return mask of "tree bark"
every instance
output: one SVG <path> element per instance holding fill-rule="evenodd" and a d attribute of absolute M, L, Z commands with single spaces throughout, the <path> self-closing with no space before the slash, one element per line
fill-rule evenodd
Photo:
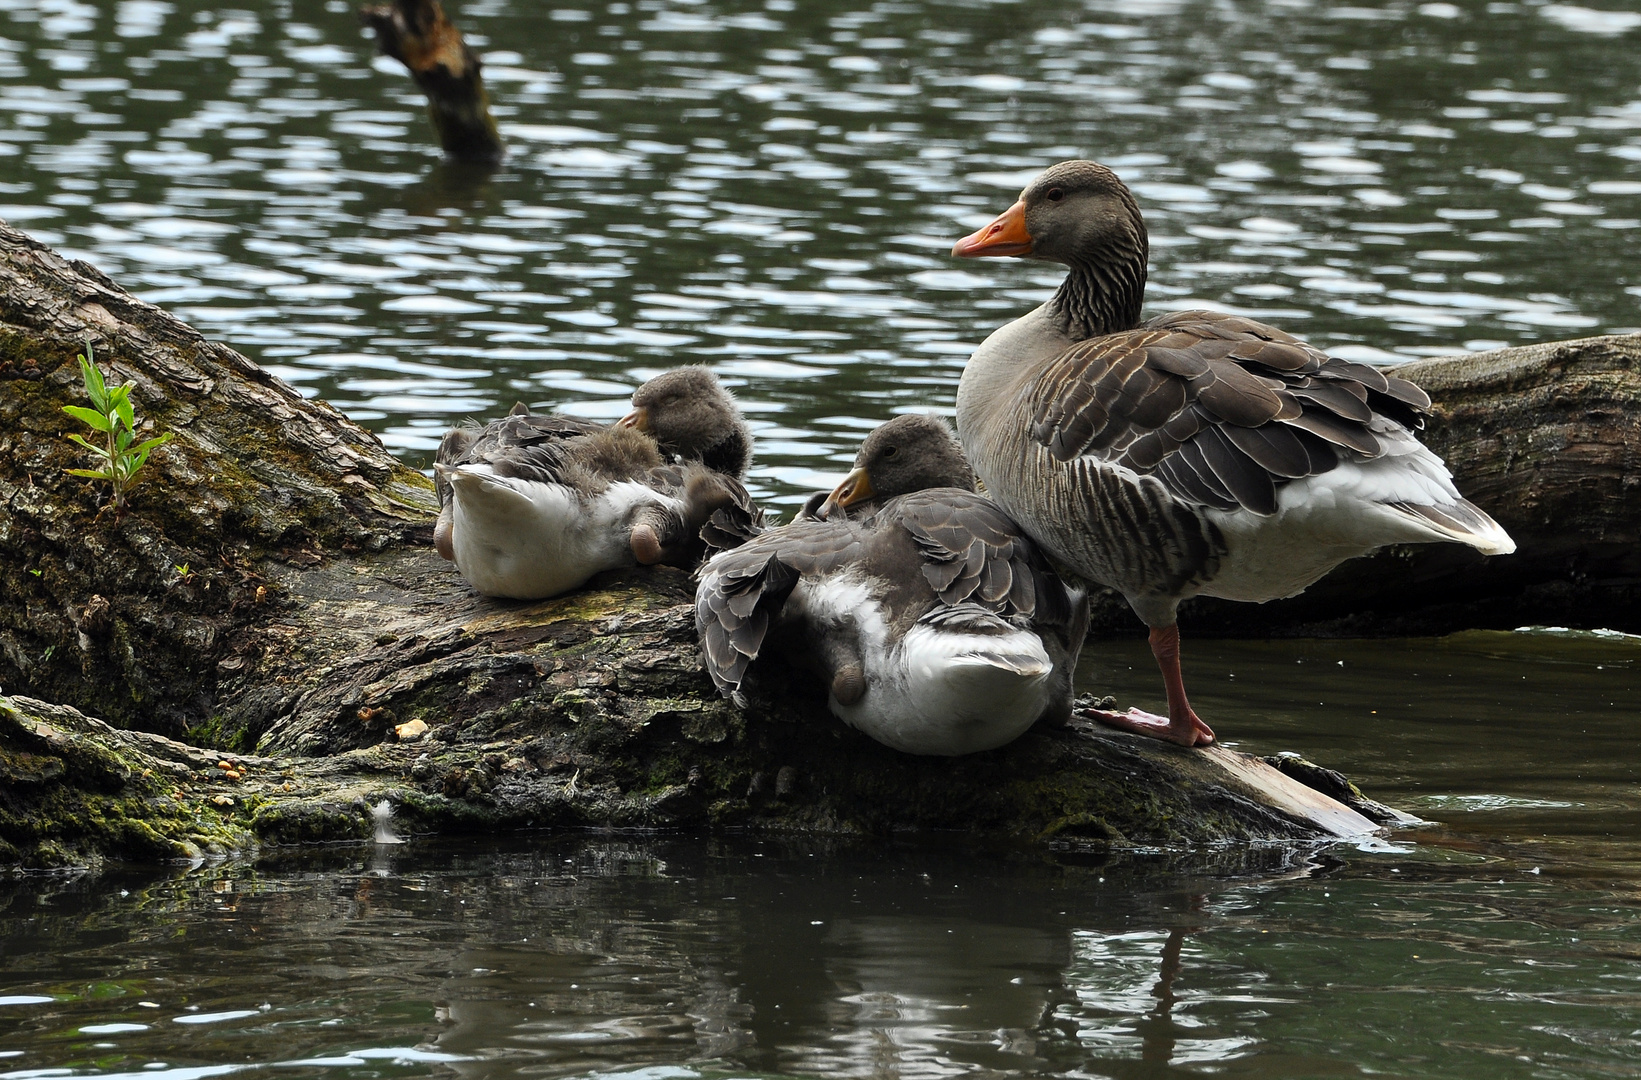
<path fill-rule="evenodd" d="M 914 758 L 885 749 L 833 720 L 817 687 L 768 658 L 744 711 L 718 699 L 697 655 L 689 578 L 665 567 L 606 575 L 572 595 L 532 604 L 479 598 L 432 552 L 433 488 L 358 426 L 80 264 L 0 225 L 0 685 L 16 697 L 0 700 L 0 863 L 75 863 L 112 855 L 187 855 L 272 842 L 370 835 L 369 805 L 386 799 L 409 830 L 585 825 L 786 828 L 850 832 L 953 828 L 1051 842 L 1185 846 L 1218 841 L 1324 839 L 1371 828 L 1367 819 L 1313 789 L 1333 792 L 1371 816 L 1387 814 L 1314 766 L 1283 764 L 1300 782 L 1245 754 L 1193 751 L 1085 726 L 1033 732 L 1002 750 L 955 760 Z M 1453 463 L 1462 485 L 1522 542 L 1514 569 L 1424 562 L 1424 551 L 1380 559 L 1398 577 L 1326 583 L 1325 626 L 1454 629 L 1482 610 L 1519 622 L 1568 611 L 1571 596 L 1612 624 L 1634 591 L 1636 409 L 1641 337 L 1596 339 L 1420 365 L 1414 373 L 1441 403 L 1429 437 Z M 144 432 L 175 431 L 118 513 L 97 484 L 63 472 L 85 462 L 60 407 L 82 401 L 75 355 L 88 337 L 131 393 Z M 1108 603 L 1102 623 L 1124 618 Z"/>

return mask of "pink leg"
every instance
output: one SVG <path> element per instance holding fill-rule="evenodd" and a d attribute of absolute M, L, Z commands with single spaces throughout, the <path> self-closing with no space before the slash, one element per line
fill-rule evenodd
<path fill-rule="evenodd" d="M 1121 712 L 1105 710 L 1088 710 L 1087 715 L 1105 724 L 1135 733 L 1178 743 L 1185 746 L 1208 745 L 1214 741 L 1214 733 L 1192 710 L 1185 693 L 1179 660 L 1180 649 L 1178 628 L 1176 624 L 1161 628 L 1152 628 L 1149 637 L 1151 648 L 1163 676 L 1168 703 L 1169 715 L 1164 717 L 1134 708 Z"/>
<path fill-rule="evenodd" d="M 640 522 L 631 528 L 629 536 L 629 546 L 637 562 L 643 565 L 653 565 L 662 561 L 666 553 L 653 526 L 646 522 Z"/>

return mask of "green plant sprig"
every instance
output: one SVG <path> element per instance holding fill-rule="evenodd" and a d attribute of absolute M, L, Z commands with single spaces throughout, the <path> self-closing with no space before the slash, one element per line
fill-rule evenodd
<path fill-rule="evenodd" d="M 88 338 L 85 353 L 78 356 L 87 395 L 93 407 L 63 406 L 64 412 L 106 436 L 106 445 L 98 446 L 75 432 L 66 437 L 97 455 L 103 460 L 102 468 L 93 469 L 66 469 L 71 475 L 108 480 L 112 488 L 112 502 L 117 510 L 124 506 L 126 490 L 135 482 L 153 450 L 173 438 L 174 433 L 168 432 L 132 445 L 136 435 L 134 409 L 129 399 L 131 383 L 108 387 L 100 370 L 96 367 L 93 348 Z"/>

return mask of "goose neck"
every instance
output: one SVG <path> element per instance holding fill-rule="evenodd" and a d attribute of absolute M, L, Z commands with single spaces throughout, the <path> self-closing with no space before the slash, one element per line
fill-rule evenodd
<path fill-rule="evenodd" d="M 1079 341 L 1139 326 L 1147 273 L 1144 247 L 1136 251 L 1125 252 L 1116 258 L 1109 257 L 1076 261 L 1070 264 L 1067 276 L 1046 307 L 1068 339 Z"/>

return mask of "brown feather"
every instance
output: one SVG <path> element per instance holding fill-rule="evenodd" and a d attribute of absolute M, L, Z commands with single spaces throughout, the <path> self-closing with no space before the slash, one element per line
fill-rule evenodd
<path fill-rule="evenodd" d="M 1196 440 L 1206 462 L 1240 506 L 1261 516 L 1276 513 L 1275 486 L 1271 474 L 1248 455 L 1244 453 L 1229 439 L 1224 426 L 1213 426 L 1204 430 Z"/>
<path fill-rule="evenodd" d="M 1372 412 L 1364 400 L 1359 400 L 1346 386 L 1334 381 L 1306 380 L 1305 384 L 1293 387 L 1290 392 L 1294 397 L 1320 405 L 1344 419 L 1365 424 L 1371 419 Z"/>
<path fill-rule="evenodd" d="M 1270 424 L 1257 428 L 1227 426 L 1220 429 L 1221 433 L 1242 452 L 1272 476 L 1289 479 L 1307 476 L 1323 470 L 1314 469 L 1314 460 L 1301 440 L 1299 432 L 1285 424 Z"/>
<path fill-rule="evenodd" d="M 1383 447 L 1373 434 L 1360 425 L 1346 421 L 1327 411 L 1319 408 L 1307 408 L 1301 416 L 1285 422 L 1309 431 L 1331 443 L 1348 448 L 1368 457 L 1378 457 L 1383 451 Z"/>
<path fill-rule="evenodd" d="M 1082 457 L 1119 463 L 1142 474 L 1153 474 L 1184 500 L 1227 510 L 1240 505 L 1260 514 L 1273 511 L 1276 487 L 1290 480 L 1335 468 L 1342 451 L 1370 457 L 1383 453 L 1382 443 L 1367 429 L 1377 411 L 1415 430 L 1429 399 L 1414 385 L 1370 366 L 1331 357 L 1288 334 L 1246 317 L 1194 310 L 1163 315 L 1136 329 L 1103 335 L 1075 345 L 1043 371 L 1034 388 L 1032 435 L 1059 462 Z"/>

